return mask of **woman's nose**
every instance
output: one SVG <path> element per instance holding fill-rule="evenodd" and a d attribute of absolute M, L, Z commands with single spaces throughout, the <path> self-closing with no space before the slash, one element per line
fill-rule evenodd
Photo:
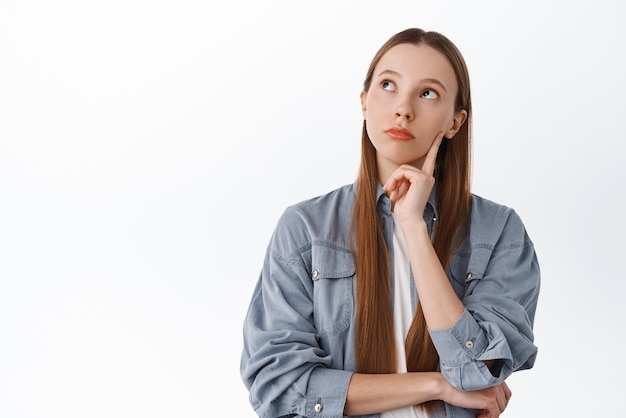
<path fill-rule="evenodd" d="M 412 120 L 414 116 L 413 110 L 408 101 L 409 100 L 401 100 L 403 99 L 399 100 L 396 106 L 396 111 L 395 113 L 398 118 L 400 118 L 408 120 Z"/>

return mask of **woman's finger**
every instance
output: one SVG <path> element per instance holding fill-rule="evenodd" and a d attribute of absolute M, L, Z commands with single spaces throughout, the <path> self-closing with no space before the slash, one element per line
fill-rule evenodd
<path fill-rule="evenodd" d="M 406 165 L 404 165 L 399 167 L 394 171 L 385 184 L 383 188 L 386 192 L 390 192 L 396 190 L 400 188 L 404 182 L 410 182 L 410 177 L 415 174 L 416 168 Z"/>
<path fill-rule="evenodd" d="M 500 413 L 504 411 L 506 407 L 507 403 L 504 387 L 502 384 L 500 387 L 498 387 L 496 398 L 497 403 L 499 410 Z"/>
<path fill-rule="evenodd" d="M 436 163 L 437 154 L 443 139 L 443 132 L 438 133 L 429 150 L 426 156 L 424 163 L 422 167 L 422 171 L 423 171 L 431 176 L 433 176 Z"/>
<path fill-rule="evenodd" d="M 512 393 L 510 389 L 506 383 L 503 383 L 503 387 L 506 400 L 506 404 L 508 405 L 508 403 L 512 395 Z"/>

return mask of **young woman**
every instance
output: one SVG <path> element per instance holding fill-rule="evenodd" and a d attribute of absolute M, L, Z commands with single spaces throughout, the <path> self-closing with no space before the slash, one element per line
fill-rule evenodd
<path fill-rule="evenodd" d="M 393 36 L 382 46 L 369 67 L 361 96 L 363 116 L 362 155 L 358 181 L 319 197 L 289 207 L 279 221 L 270 242 L 263 267 L 245 321 L 241 374 L 250 394 L 251 404 L 260 417 L 271 418 L 286 416 L 329 417 L 373 415 L 385 418 L 444 417 L 499 417 L 512 395 L 504 380 L 514 371 L 533 367 L 536 355 L 532 329 L 539 290 L 540 272 L 534 248 L 518 215 L 511 209 L 470 194 L 470 131 L 471 109 L 469 77 L 463 57 L 453 43 L 439 33 L 410 28 Z"/>

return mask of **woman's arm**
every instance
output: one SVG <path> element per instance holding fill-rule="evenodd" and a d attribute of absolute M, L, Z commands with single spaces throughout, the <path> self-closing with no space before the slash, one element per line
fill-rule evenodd
<path fill-rule="evenodd" d="M 443 134 L 439 133 L 433 142 L 425 158 L 421 169 L 405 164 L 396 169 L 385 182 L 384 188 L 394 203 L 394 211 L 398 219 L 408 247 L 411 267 L 420 301 L 427 324 L 429 329 L 442 329 L 451 327 L 461 316 L 464 310 L 464 306 L 452 287 L 433 247 L 426 223 L 423 218 L 423 212 L 434 185 L 435 180 L 433 176 L 437 153 L 442 141 Z"/>
<path fill-rule="evenodd" d="M 450 404 L 461 407 L 482 410 L 481 417 L 498 417 L 505 408 L 511 395 L 509 388 L 505 383 L 486 389 L 475 391 L 462 391 L 455 388 L 446 381 L 440 373 L 436 372 L 392 374 L 353 374 L 348 390 L 344 412 L 345 415 L 364 415 L 397 409 L 422 403 L 433 400 L 442 400 Z"/>
<path fill-rule="evenodd" d="M 433 172 L 438 141 L 435 141 L 421 169 L 406 165 L 401 166 L 387 179 L 384 188 L 395 205 L 394 211 L 399 221 L 409 249 L 411 267 L 420 301 L 431 336 L 440 356 L 441 372 L 456 387 L 467 390 L 478 389 L 502 383 L 513 371 L 532 367 L 537 350 L 533 343 L 532 326 L 539 288 L 539 270 L 534 249 L 518 216 L 510 209 L 478 199 L 472 201 L 472 222 L 469 252 L 469 270 L 457 274 L 472 274 L 462 278 L 466 291 L 458 296 L 436 255 L 422 214 L 434 183 Z"/>
<path fill-rule="evenodd" d="M 465 308 L 462 302 L 454 291 L 434 249 L 432 245 L 427 226 L 423 218 L 419 217 L 414 220 L 406 220 L 400 224 L 408 247 L 411 267 L 418 295 L 429 330 L 436 330 L 450 328 L 457 322 L 463 313 Z"/>
<path fill-rule="evenodd" d="M 342 416 L 345 404 L 345 399 L 352 372 L 334 366 L 334 362 L 341 362 L 341 358 L 323 348 L 320 344 L 320 332 L 315 323 L 314 287 L 318 284 L 313 279 L 310 265 L 312 261 L 303 256 L 300 248 L 308 248 L 309 237 L 300 212 L 294 208 L 289 208 L 281 217 L 270 241 L 260 276 L 252 296 L 243 327 L 244 344 L 241 359 L 241 376 L 250 394 L 250 402 L 258 415 L 265 418 L 291 415 L 315 416 L 320 407 L 326 416 Z M 327 261 L 326 265 L 329 269 L 333 264 Z"/>
<path fill-rule="evenodd" d="M 355 373 L 352 377 L 348 389 L 345 408 L 345 415 L 363 415 L 397 409 L 437 399 L 441 396 L 442 389 L 441 374 L 436 372 L 424 373 L 380 374 L 369 374 Z"/>
<path fill-rule="evenodd" d="M 429 329 L 440 329 L 452 327 L 461 316 L 465 307 L 454 291 L 432 245 L 427 227 L 422 214 L 435 183 L 434 173 L 436 160 L 443 134 L 439 133 L 433 142 L 425 158 L 421 169 L 406 164 L 397 168 L 385 182 L 384 188 L 394 203 L 394 212 L 397 217 L 409 250 L 411 268 L 426 321 Z"/>

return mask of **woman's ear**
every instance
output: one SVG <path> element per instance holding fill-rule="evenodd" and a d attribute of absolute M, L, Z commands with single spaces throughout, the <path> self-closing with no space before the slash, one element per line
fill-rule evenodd
<path fill-rule="evenodd" d="M 460 129 L 465 122 L 467 118 L 467 111 L 463 109 L 456 113 L 453 119 L 451 128 L 445 133 L 445 137 L 451 140 Z"/>
<path fill-rule="evenodd" d="M 360 93 L 360 97 L 362 108 L 363 119 L 366 120 L 366 104 L 367 92 L 363 91 Z"/>

